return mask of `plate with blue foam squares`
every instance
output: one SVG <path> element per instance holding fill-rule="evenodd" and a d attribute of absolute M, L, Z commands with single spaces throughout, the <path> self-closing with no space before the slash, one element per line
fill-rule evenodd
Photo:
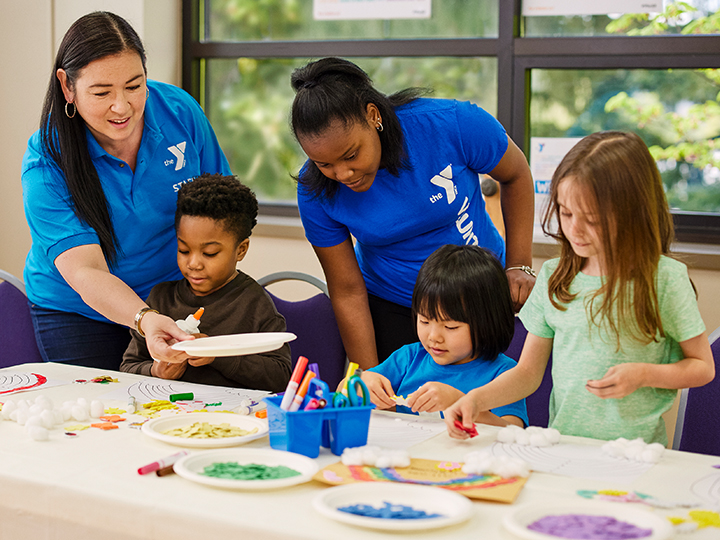
<path fill-rule="evenodd" d="M 285 343 L 296 339 L 297 335 L 287 332 L 261 332 L 259 333 L 246 333 L 216 336 L 206 337 L 174 343 L 171 347 L 176 350 L 183 351 L 192 356 L 205 357 L 238 356 L 262 353 L 279 349 Z"/>
<path fill-rule="evenodd" d="M 315 510 L 327 517 L 351 525 L 367 528 L 385 530 L 422 530 L 445 527 L 463 522 L 471 517 L 473 510 L 471 501 L 458 493 L 440 488 L 410 484 L 383 482 L 362 482 L 333 487 L 325 490 L 313 499 L 313 506 Z"/>
<path fill-rule="evenodd" d="M 555 500 L 531 503 L 519 506 L 504 516 L 503 523 L 506 529 L 516 537 L 525 540 L 547 540 L 551 538 L 585 538 L 595 540 L 617 540 L 624 539 L 665 540 L 672 536 L 672 528 L 668 520 L 643 508 L 643 505 L 579 500 Z"/>

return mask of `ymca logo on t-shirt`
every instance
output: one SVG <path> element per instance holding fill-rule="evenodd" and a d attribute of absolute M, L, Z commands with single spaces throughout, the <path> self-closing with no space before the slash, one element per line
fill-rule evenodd
<path fill-rule="evenodd" d="M 175 171 L 182 169 L 185 165 L 185 157 L 186 141 L 182 141 L 176 145 L 168 147 L 168 150 L 172 153 L 176 160 L 169 159 L 165 161 L 165 165 L 167 166 L 175 162 Z"/>
<path fill-rule="evenodd" d="M 457 189 L 452 179 L 452 165 L 449 165 L 439 173 L 430 179 L 430 182 L 435 185 L 444 189 L 448 204 L 452 204 L 456 197 Z M 430 196 L 430 201 L 434 203 L 443 198 L 442 192 Z"/>

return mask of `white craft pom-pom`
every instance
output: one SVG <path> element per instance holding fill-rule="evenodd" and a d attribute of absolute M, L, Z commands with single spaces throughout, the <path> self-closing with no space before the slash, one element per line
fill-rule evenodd
<path fill-rule="evenodd" d="M 49 440 L 49 431 L 45 428 L 41 426 L 31 426 L 28 432 L 32 439 L 39 441 Z"/>
<path fill-rule="evenodd" d="M 550 446 L 551 443 L 548 440 L 546 435 L 542 433 L 537 433 L 535 434 L 531 434 L 530 437 L 529 444 L 534 447 L 545 447 Z"/>
<path fill-rule="evenodd" d="M 54 406 L 52 402 L 47 396 L 41 395 L 35 399 L 35 404 L 38 404 L 42 406 L 45 410 L 53 409 Z"/>
<path fill-rule="evenodd" d="M 554 428 L 547 428 L 545 431 L 546 436 L 551 444 L 555 444 L 559 443 L 561 436 L 561 435 L 560 431 Z"/>
<path fill-rule="evenodd" d="M 13 400 L 9 400 L 4 403 L 2 411 L 2 417 L 7 420 L 9 420 L 12 412 L 18 408 L 16 404 Z"/>
<path fill-rule="evenodd" d="M 67 421 L 71 419 L 72 417 L 72 405 L 66 406 L 64 404 L 60 411 L 62 415 L 62 421 Z"/>
<path fill-rule="evenodd" d="M 9 420 L 16 422 L 18 421 L 18 415 L 20 414 L 21 410 L 21 409 L 16 408 L 16 409 L 12 411 L 9 415 Z"/>
<path fill-rule="evenodd" d="M 516 439 L 516 431 L 511 429 L 508 427 L 504 427 L 498 431 L 496 438 L 498 442 L 503 443 L 508 443 L 506 444 L 514 443 Z"/>
<path fill-rule="evenodd" d="M 40 416 L 42 420 L 42 425 L 47 429 L 51 429 L 55 424 L 55 417 L 52 410 L 46 410 L 43 410 Z"/>
<path fill-rule="evenodd" d="M 51 411 L 53 415 L 53 421 L 54 425 L 58 425 L 62 423 L 63 423 L 64 419 L 63 412 L 59 409 L 54 409 Z"/>
<path fill-rule="evenodd" d="M 652 443 L 648 445 L 648 449 L 660 454 L 660 455 L 665 451 L 665 447 L 660 443 Z"/>
<path fill-rule="evenodd" d="M 72 407 L 72 416 L 75 420 L 80 422 L 88 420 L 88 412 L 84 406 L 80 405 L 76 405 Z"/>
<path fill-rule="evenodd" d="M 624 453 L 626 458 L 634 460 L 639 460 L 641 455 L 644 450 L 645 449 L 636 445 L 631 445 L 626 448 Z"/>
<path fill-rule="evenodd" d="M 408 452 L 404 451 L 397 451 L 392 453 L 392 462 L 391 466 L 399 468 L 405 468 L 410 466 L 411 460 Z"/>
<path fill-rule="evenodd" d="M 515 437 L 516 439 L 516 443 L 520 445 L 524 445 L 526 446 L 530 444 L 530 435 L 524 431 L 520 431 L 518 432 L 517 432 Z"/>
<path fill-rule="evenodd" d="M 90 416 L 95 417 L 93 418 L 98 418 L 104 415 L 104 402 L 97 400 L 93 400 L 90 404 Z"/>
<path fill-rule="evenodd" d="M 17 412 L 16 418 L 16 422 L 20 425 L 25 425 L 30 415 L 29 414 L 27 409 L 19 409 Z"/>
<path fill-rule="evenodd" d="M 40 415 L 33 415 L 28 417 L 24 424 L 27 433 L 34 426 L 38 426 L 43 427 L 43 423 L 42 419 Z"/>
<path fill-rule="evenodd" d="M 18 408 L 28 410 L 31 404 L 26 400 L 19 400 L 17 403 Z"/>
<path fill-rule="evenodd" d="M 654 463 L 659 460 L 659 456 L 655 451 L 648 449 L 644 449 L 637 460 L 649 463 Z"/>
<path fill-rule="evenodd" d="M 380 454 L 376 459 L 375 466 L 378 468 L 387 468 L 391 467 L 392 463 L 392 459 L 390 456 Z"/>
<path fill-rule="evenodd" d="M 39 415 L 44 409 L 45 408 L 41 404 L 35 403 L 29 407 L 28 411 L 30 416 Z"/>

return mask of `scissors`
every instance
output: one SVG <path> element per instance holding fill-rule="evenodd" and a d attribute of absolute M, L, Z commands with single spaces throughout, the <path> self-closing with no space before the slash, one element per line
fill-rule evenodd
<path fill-rule="evenodd" d="M 370 401 L 370 395 L 367 387 L 360 377 L 354 375 L 348 379 L 347 388 L 347 396 L 346 396 L 340 392 L 335 392 L 332 397 L 332 407 L 336 408 L 362 406 L 367 406 Z"/>

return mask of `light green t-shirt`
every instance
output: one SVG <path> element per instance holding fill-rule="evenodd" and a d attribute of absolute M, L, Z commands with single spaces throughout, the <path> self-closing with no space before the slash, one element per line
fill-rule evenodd
<path fill-rule="evenodd" d="M 520 313 L 520 317 L 528 332 L 540 337 L 553 339 L 552 360 L 553 390 L 550 399 L 549 413 L 550 425 L 564 434 L 610 440 L 622 437 L 632 439 L 640 437 L 648 443 L 655 442 L 667 444 L 667 433 L 661 415 L 672 406 L 677 390 L 644 387 L 621 399 L 602 399 L 589 392 L 585 387 L 587 381 L 601 379 L 610 367 L 627 362 L 643 362 L 657 364 L 675 363 L 684 357 L 679 343 L 700 335 L 705 329 L 685 265 L 663 255 L 659 262 L 656 281 L 660 311 L 665 337 L 645 345 L 627 336 L 621 336 L 621 350 L 617 351 L 617 343 L 604 329 L 589 325 L 585 302 L 602 284 L 602 278 L 578 273 L 571 285 L 570 292 L 577 295 L 564 312 L 554 308 L 548 297 L 548 280 L 558 265 L 559 259 L 549 260 L 543 265 L 532 293 Z M 619 329 L 627 328 L 628 324 L 618 324 Z"/>

